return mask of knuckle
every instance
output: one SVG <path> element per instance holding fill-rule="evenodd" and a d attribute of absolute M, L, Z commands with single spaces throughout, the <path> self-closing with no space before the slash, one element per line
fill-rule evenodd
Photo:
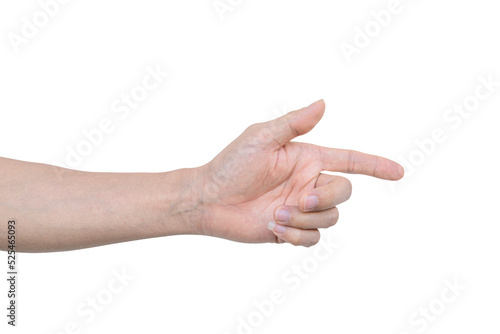
<path fill-rule="evenodd" d="M 250 132 L 250 133 L 258 131 L 258 130 L 260 127 L 260 123 L 255 123 L 250 125 L 246 128 L 245 132 Z"/>
<path fill-rule="evenodd" d="M 331 227 L 335 225 L 337 223 L 339 215 L 337 207 L 333 207 L 332 209 L 328 210 L 328 215 L 326 227 Z"/>
<path fill-rule="evenodd" d="M 343 192 L 345 195 L 346 200 L 347 200 L 351 197 L 352 191 L 352 184 L 350 180 L 346 178 L 342 177 L 340 178 L 342 187 L 343 191 Z"/>
<path fill-rule="evenodd" d="M 251 133 L 254 138 L 256 139 L 257 143 L 261 144 L 266 143 L 272 142 L 274 137 L 274 132 L 267 126 L 263 123 L 255 123 L 257 124 L 253 124 L 254 128 Z"/>
<path fill-rule="evenodd" d="M 334 207 L 332 210 L 332 214 L 333 216 L 331 222 L 332 220 L 332 224 L 331 226 L 335 225 L 338 222 L 339 218 L 339 211 L 337 207 Z"/>
<path fill-rule="evenodd" d="M 308 248 L 315 245 L 319 242 L 320 238 L 320 234 L 319 231 L 316 230 L 311 238 L 308 239 L 307 243 L 306 243 L 302 245 Z"/>
<path fill-rule="evenodd" d="M 287 241 L 291 244 L 295 246 L 299 246 L 301 245 L 301 241 L 300 239 L 302 238 L 298 237 L 293 237 L 288 240 Z"/>
<path fill-rule="evenodd" d="M 264 123 L 254 123 L 246 128 L 244 132 L 246 134 L 252 137 L 253 138 L 255 138 L 262 139 L 260 138 L 267 134 L 266 131 L 267 128 L 266 127 Z"/>
<path fill-rule="evenodd" d="M 301 233 L 297 231 L 297 233 L 290 233 L 287 237 L 287 242 L 295 246 L 298 246 L 302 244 L 302 238 L 303 240 L 302 233 Z"/>
<path fill-rule="evenodd" d="M 347 190 L 346 188 L 347 194 L 347 199 L 349 199 L 351 197 L 352 193 L 352 185 L 351 181 L 350 181 L 347 179 L 346 178 L 347 182 Z"/>

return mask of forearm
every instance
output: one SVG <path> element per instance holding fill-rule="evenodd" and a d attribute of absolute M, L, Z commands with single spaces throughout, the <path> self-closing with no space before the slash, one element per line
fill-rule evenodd
<path fill-rule="evenodd" d="M 201 204 L 197 192 L 199 179 L 197 169 L 184 169 L 163 173 L 97 173 L 76 171 L 47 165 L 0 158 L 0 218 L 2 226 L 0 236 L 0 250 L 7 250 L 7 220 L 16 219 L 16 251 L 41 252 L 77 249 L 140 239 L 179 234 L 199 234 L 202 213 Z"/>

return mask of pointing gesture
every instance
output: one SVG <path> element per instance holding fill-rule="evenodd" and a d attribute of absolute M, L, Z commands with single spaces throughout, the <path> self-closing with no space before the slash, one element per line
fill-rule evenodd
<path fill-rule="evenodd" d="M 321 174 L 322 171 L 363 174 L 388 180 L 399 180 L 403 175 L 403 168 L 398 164 L 388 159 L 355 151 L 329 148 L 291 141 L 291 140 L 312 130 L 322 117 L 325 109 L 325 103 L 321 100 L 307 107 L 287 114 L 271 121 L 252 125 L 209 163 L 201 167 L 203 182 L 202 197 L 205 207 L 201 225 L 205 234 L 243 242 L 288 242 L 294 245 L 312 246 L 318 242 L 320 235 L 318 229 L 333 226 L 338 220 L 338 205 L 349 199 L 351 192 L 351 182 L 344 177 Z"/>
<path fill-rule="evenodd" d="M 77 171 L 43 164 L 0 158 L 0 216 L 11 217 L 16 230 L 16 251 L 39 252 L 69 250 L 140 239 L 179 234 L 201 234 L 243 242 L 286 242 L 296 245 L 311 246 L 319 241 L 319 228 L 326 228 L 336 224 L 339 215 L 337 206 L 350 198 L 351 184 L 345 177 L 323 174 L 322 171 L 359 173 L 390 180 L 400 179 L 404 174 L 401 166 L 384 158 L 347 150 L 342 150 L 295 142 L 291 140 L 310 131 L 321 120 L 325 107 L 323 100 L 271 121 L 250 126 L 209 163 L 197 168 L 189 168 L 161 173 L 105 173 Z M 7 231 L 0 233 L 0 250 L 8 250 Z"/>

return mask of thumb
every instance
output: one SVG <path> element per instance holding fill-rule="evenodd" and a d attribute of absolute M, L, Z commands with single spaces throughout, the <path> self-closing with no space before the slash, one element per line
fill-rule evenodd
<path fill-rule="evenodd" d="M 279 144 L 281 147 L 294 138 L 307 133 L 312 130 L 322 117 L 325 110 L 325 104 L 323 100 L 319 100 L 308 106 L 295 111 L 290 112 L 280 117 L 270 121 L 266 125 L 272 130 L 274 142 Z"/>

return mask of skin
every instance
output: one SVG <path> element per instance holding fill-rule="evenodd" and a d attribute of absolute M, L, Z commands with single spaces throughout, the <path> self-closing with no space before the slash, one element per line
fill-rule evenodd
<path fill-rule="evenodd" d="M 200 167 L 161 173 L 98 173 L 77 171 L 43 164 L 0 158 L 0 215 L 5 222 L 10 219 L 16 219 L 16 252 L 44 252 L 72 250 L 146 238 L 183 234 L 194 234 L 218 237 L 240 242 L 255 243 L 290 243 L 294 245 L 311 246 L 319 241 L 319 229 L 333 226 L 340 217 L 336 206 L 350 198 L 352 184 L 344 177 L 324 174 L 323 171 L 363 174 L 388 180 L 398 180 L 404 175 L 403 168 L 391 160 L 354 151 L 329 148 L 297 142 L 291 140 L 312 130 L 323 116 L 325 105 L 321 99 L 311 105 L 268 122 L 255 124 L 249 127 L 210 162 Z M 7 224 L 2 224 L 0 231 L 0 249 L 7 250 Z"/>

